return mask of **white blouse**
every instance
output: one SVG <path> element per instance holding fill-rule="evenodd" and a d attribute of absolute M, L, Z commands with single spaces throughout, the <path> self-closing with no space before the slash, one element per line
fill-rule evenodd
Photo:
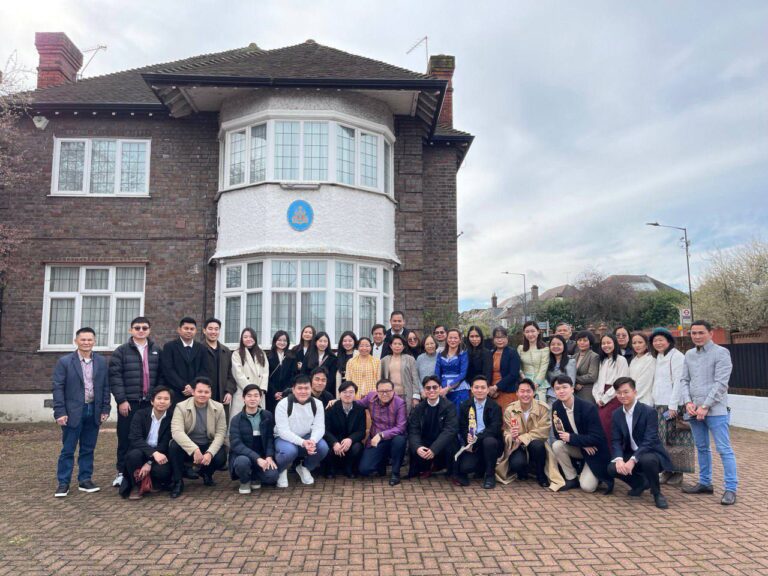
<path fill-rule="evenodd" d="M 665 355 L 659 354 L 656 358 L 656 365 L 653 390 L 653 401 L 655 405 L 671 407 L 675 409 L 679 406 L 680 402 L 681 386 L 681 379 L 683 371 L 684 359 L 684 354 L 675 348 L 671 348 Z"/>
<path fill-rule="evenodd" d="M 593 396 L 596 402 L 600 402 L 605 405 L 615 398 L 615 391 L 612 386 L 615 380 L 620 377 L 629 376 L 629 368 L 626 360 L 623 356 L 618 355 L 615 361 L 610 356 L 601 361 L 598 377 L 592 389 Z M 606 385 L 610 387 L 604 392 Z"/>
<path fill-rule="evenodd" d="M 653 387 L 656 368 L 656 360 L 651 353 L 647 353 L 641 356 L 634 356 L 629 365 L 629 375 L 636 382 L 637 400 L 640 402 L 647 405 L 653 406 Z"/>

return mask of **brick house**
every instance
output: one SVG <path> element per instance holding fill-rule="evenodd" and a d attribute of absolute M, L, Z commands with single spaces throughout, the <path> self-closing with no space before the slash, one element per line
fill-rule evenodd
<path fill-rule="evenodd" d="M 453 56 L 432 56 L 425 75 L 307 41 L 294 46 L 265 51 L 255 45 L 86 79 L 76 80 L 83 56 L 64 33 L 37 33 L 35 41 L 40 57 L 37 89 L 31 93 L 31 108 L 22 125 L 33 183 L 24 190 L 3 190 L 2 218 L 23 228 L 29 236 L 15 255 L 15 269 L 5 291 L 0 342 L 0 392 L 5 393 L 6 411 L 30 414 L 41 409 L 56 358 L 72 348 L 73 331 L 84 324 L 96 328 L 98 349 L 107 353 L 126 339 L 130 319 L 142 312 L 153 321 L 153 337 L 162 343 L 173 336 L 179 317 L 220 317 L 224 342 L 235 345 L 243 326 L 254 327 L 264 348 L 276 329 L 286 329 L 294 342 L 302 326 L 310 323 L 328 331 L 334 341 L 344 329 L 367 334 L 372 323 L 385 321 L 393 308 L 403 309 L 409 325 L 420 329 L 424 318 L 442 308 L 457 309 L 456 219 L 456 174 L 474 137 L 452 127 Z"/>

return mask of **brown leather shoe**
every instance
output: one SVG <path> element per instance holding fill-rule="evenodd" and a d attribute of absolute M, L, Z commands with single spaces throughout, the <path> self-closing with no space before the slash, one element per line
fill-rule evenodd
<path fill-rule="evenodd" d="M 128 498 L 130 500 L 136 500 L 141 499 L 142 495 L 140 491 L 138 486 L 134 486 L 131 490 L 131 491 Z"/>

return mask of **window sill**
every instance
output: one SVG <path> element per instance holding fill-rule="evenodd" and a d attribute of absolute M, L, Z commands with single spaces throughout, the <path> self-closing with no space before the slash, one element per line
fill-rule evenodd
<path fill-rule="evenodd" d="M 36 354 L 60 354 L 58 355 L 69 353 L 76 351 L 74 344 L 72 345 L 58 347 L 48 346 L 40 348 L 35 351 Z M 112 353 L 118 346 L 113 347 L 94 347 L 92 351 L 99 353 Z"/>
<path fill-rule="evenodd" d="M 324 186 L 345 188 L 346 189 L 385 197 L 394 204 L 398 203 L 394 199 L 392 195 L 376 189 L 353 185 L 335 182 L 316 182 L 294 181 L 264 181 L 254 183 L 237 185 L 226 188 L 219 189 L 215 199 L 218 200 L 222 194 L 229 192 L 237 191 L 249 188 L 255 188 L 266 185 L 276 185 L 287 192 L 298 191 L 313 191 L 318 190 Z"/>
<path fill-rule="evenodd" d="M 46 196 L 48 197 L 63 198 L 104 198 L 151 198 L 151 194 L 95 194 L 73 193 L 51 193 Z"/>

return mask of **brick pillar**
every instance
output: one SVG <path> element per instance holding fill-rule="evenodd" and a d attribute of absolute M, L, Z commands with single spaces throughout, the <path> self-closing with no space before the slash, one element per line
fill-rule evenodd
<path fill-rule="evenodd" d="M 44 88 L 75 82 L 77 73 L 83 62 L 83 56 L 79 49 L 74 45 L 67 35 L 61 32 L 37 32 L 35 36 L 35 45 L 39 54 L 39 61 L 37 81 L 37 89 Z"/>
<path fill-rule="evenodd" d="M 435 55 L 430 56 L 427 74 L 439 79 L 448 80 L 448 85 L 441 109 L 439 115 L 438 124 L 453 127 L 452 99 L 453 95 L 453 90 L 452 79 L 455 68 L 455 57 L 450 55 Z"/>

